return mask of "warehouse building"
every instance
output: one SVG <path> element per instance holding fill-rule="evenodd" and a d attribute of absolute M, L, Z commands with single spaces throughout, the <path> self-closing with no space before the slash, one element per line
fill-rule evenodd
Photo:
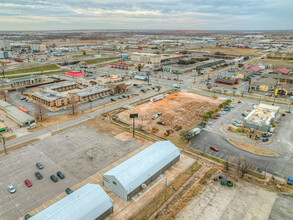
<path fill-rule="evenodd" d="M 265 104 L 260 104 L 256 106 L 255 105 L 252 111 L 244 118 L 243 122 L 243 126 L 251 129 L 252 128 L 263 132 L 267 132 L 271 127 L 272 123 L 274 123 L 279 113 L 279 107 Z"/>
<path fill-rule="evenodd" d="M 25 113 L 14 106 L 13 106 L 9 103 L 2 100 L 0 100 L 0 109 L 4 110 L 6 113 L 7 117 L 8 117 L 14 121 L 20 126 L 26 126 L 32 123 L 36 122 L 35 118 L 26 113 Z"/>
<path fill-rule="evenodd" d="M 135 195 L 148 184 L 154 180 L 174 164 L 180 159 L 180 150 L 174 145 L 169 141 L 159 141 L 150 146 L 132 157 L 104 174 L 103 177 L 103 185 L 109 189 L 114 192 L 126 201 L 130 199 Z"/>
<path fill-rule="evenodd" d="M 77 190 L 63 198 L 47 208 L 35 215 L 30 218 L 32 220 L 57 220 L 55 219 L 64 220 L 82 220 L 80 219 L 89 220 L 102 220 L 109 216 L 113 211 L 113 201 L 105 192 L 100 185 L 92 184 L 86 184 L 86 185 Z"/>

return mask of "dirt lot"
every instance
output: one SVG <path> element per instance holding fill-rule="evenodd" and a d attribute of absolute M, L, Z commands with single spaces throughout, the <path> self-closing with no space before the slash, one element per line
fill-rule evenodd
<path fill-rule="evenodd" d="M 191 93 L 185 92 L 180 92 L 171 95 L 170 96 L 154 103 L 147 103 L 139 106 L 130 110 L 127 110 L 118 114 L 118 118 L 123 122 L 131 125 L 133 121 L 129 119 L 129 114 L 136 113 L 139 115 L 136 121 L 136 126 L 143 128 L 143 130 L 150 131 L 154 126 L 160 130 L 156 133 L 160 136 L 163 136 L 166 129 L 172 128 L 175 132 L 170 137 L 177 137 L 181 130 L 189 130 L 202 120 L 201 116 L 208 111 L 215 110 L 221 102 L 221 100 L 211 98 Z M 158 112 L 162 112 L 162 116 L 159 116 L 156 120 L 152 120 L 152 116 L 158 113 Z M 156 121 L 162 121 L 166 123 L 165 125 L 158 125 Z M 175 126 L 183 127 L 176 132 Z"/>
<path fill-rule="evenodd" d="M 219 182 L 213 182 L 206 187 L 199 195 L 196 195 L 176 217 L 175 220 L 187 220 L 191 219 L 204 220 L 221 220 L 234 219 L 240 220 L 245 219 L 249 220 L 254 219 L 268 219 L 277 197 L 277 194 L 253 185 L 245 181 L 240 180 L 231 188 L 226 186 L 222 186 Z"/>
<path fill-rule="evenodd" d="M 146 143 L 138 139 L 121 137 L 115 138 L 103 133 L 98 133 L 88 125 L 81 125 L 52 136 L 46 137 L 44 139 L 11 152 L 7 155 L 0 155 L 0 219 L 15 219 L 29 212 L 49 200 L 64 192 L 65 188 L 75 185 L 104 168 L 145 144 Z M 49 179 L 50 175 L 55 174 L 60 170 L 65 174 L 66 178 L 55 183 Z M 7 189 L 8 184 L 13 184 L 16 189 L 16 193 L 10 194 Z M 37 180 L 34 173 L 38 171 L 45 177 L 41 180 Z M 29 188 L 23 183 L 25 179 L 31 180 L 33 186 Z M 36 162 L 42 162 L 45 168 L 39 171 L 36 166 Z"/>
<path fill-rule="evenodd" d="M 283 65 L 287 67 L 291 67 L 292 69 L 293 65 L 293 61 L 278 60 L 274 59 L 258 59 L 260 60 L 255 60 L 250 63 L 252 64 L 256 64 L 264 62 L 267 62 L 274 66 L 274 65 L 278 65 L 279 66 Z"/>
<path fill-rule="evenodd" d="M 220 52 L 225 54 L 234 55 L 242 55 L 244 56 L 256 54 L 255 53 L 259 50 L 255 49 L 250 49 L 234 48 L 216 48 L 206 47 L 199 50 L 209 51 L 213 54 L 217 52 Z"/>

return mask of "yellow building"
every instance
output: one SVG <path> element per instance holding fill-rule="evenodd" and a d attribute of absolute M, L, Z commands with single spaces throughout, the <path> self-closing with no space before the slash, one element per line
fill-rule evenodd
<path fill-rule="evenodd" d="M 253 82 L 251 85 L 251 88 L 252 90 L 263 91 L 265 92 L 274 90 L 278 82 L 278 80 L 271 78 L 263 78 L 259 79 L 257 82 Z"/>

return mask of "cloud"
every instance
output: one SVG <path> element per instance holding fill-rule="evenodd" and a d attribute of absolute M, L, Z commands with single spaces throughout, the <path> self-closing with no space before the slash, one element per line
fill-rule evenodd
<path fill-rule="evenodd" d="M 22 24 L 26 24 L 25 28 L 40 29 L 60 29 L 105 28 L 126 28 L 149 29 L 202 29 L 206 30 L 213 29 L 221 30 L 230 29 L 245 29 L 249 30 L 256 29 L 293 29 L 293 16 L 291 12 L 293 5 L 293 0 L 236 0 L 133 0 L 124 1 L 118 0 L 61 0 L 2 0 L 0 3 L 0 30 L 15 30 L 20 28 Z"/>

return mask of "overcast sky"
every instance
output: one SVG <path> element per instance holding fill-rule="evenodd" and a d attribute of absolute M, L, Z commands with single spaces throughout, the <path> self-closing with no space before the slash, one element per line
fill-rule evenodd
<path fill-rule="evenodd" d="M 0 0 L 0 31 L 9 30 L 61 30 L 84 29 L 165 29 L 198 30 L 293 30 L 293 0 Z"/>

